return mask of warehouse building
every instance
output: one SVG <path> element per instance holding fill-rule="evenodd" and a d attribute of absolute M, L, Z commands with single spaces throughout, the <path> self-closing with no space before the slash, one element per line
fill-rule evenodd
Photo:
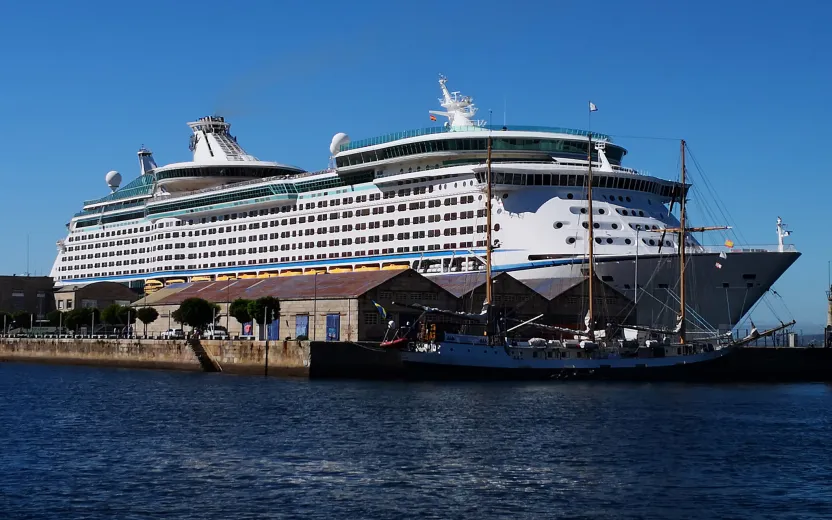
<path fill-rule="evenodd" d="M 148 335 L 157 335 L 170 328 L 179 327 L 170 316 L 186 298 L 198 297 L 218 304 L 220 308 L 217 324 L 227 327 L 232 338 L 250 334 L 264 340 L 264 332 L 254 323 L 249 329 L 227 314 L 230 303 L 239 298 L 251 300 L 267 296 L 278 297 L 281 306 L 279 321 L 269 327 L 268 335 L 270 339 L 280 338 L 320 340 L 375 341 L 383 339 L 388 332 L 388 321 L 392 320 L 397 324 L 416 321 L 421 312 L 400 304 L 417 304 L 455 310 L 459 304 L 456 297 L 432 280 L 408 269 L 310 275 L 173 284 L 134 302 L 133 307 L 151 306 L 159 312 L 159 319 L 148 327 Z M 387 316 L 383 316 L 373 302 L 380 304 Z"/>

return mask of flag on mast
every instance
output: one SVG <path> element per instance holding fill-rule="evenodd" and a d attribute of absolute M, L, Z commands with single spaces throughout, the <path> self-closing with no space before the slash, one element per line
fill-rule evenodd
<path fill-rule="evenodd" d="M 589 105 L 589 111 L 592 112 L 596 111 L 598 110 L 596 105 L 592 102 L 590 100 Z"/>
<path fill-rule="evenodd" d="M 436 116 L 431 114 L 430 116 L 430 120 L 433 121 L 437 121 L 437 120 Z"/>

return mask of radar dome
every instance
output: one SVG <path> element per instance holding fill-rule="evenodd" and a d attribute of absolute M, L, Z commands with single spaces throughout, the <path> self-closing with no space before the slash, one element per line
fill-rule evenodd
<path fill-rule="evenodd" d="M 350 143 L 350 137 L 345 133 L 340 132 L 336 134 L 333 138 L 331 143 L 330 148 L 331 155 L 336 155 L 340 151 L 340 147 Z"/>
<path fill-rule="evenodd" d="M 120 186 L 122 179 L 122 177 L 120 173 L 114 170 L 107 173 L 105 177 L 105 180 L 107 184 L 112 190 L 116 190 Z"/>

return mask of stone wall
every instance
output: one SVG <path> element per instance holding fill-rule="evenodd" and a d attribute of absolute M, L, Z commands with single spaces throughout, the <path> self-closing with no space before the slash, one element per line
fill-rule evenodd
<path fill-rule="evenodd" d="M 1 338 L 0 343 L 0 362 L 7 361 L 148 368 L 189 370 L 198 371 L 202 369 L 195 353 L 185 340 L 126 340 Z M 265 341 L 202 341 L 201 345 L 220 365 L 224 373 L 265 374 Z M 309 347 L 308 342 L 278 341 L 269 344 L 269 375 L 287 375 L 304 376 L 308 374 Z"/>

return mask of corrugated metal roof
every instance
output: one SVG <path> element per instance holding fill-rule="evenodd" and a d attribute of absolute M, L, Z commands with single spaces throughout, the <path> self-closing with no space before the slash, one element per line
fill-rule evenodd
<path fill-rule="evenodd" d="M 564 278 L 525 279 L 519 281 L 548 300 L 552 300 L 565 292 L 586 281 L 585 277 L 568 277 Z"/>
<path fill-rule="evenodd" d="M 194 282 L 183 284 L 183 288 L 173 293 L 164 294 L 152 303 L 156 305 L 177 305 L 187 298 L 196 297 L 215 302 L 232 301 L 239 298 L 254 299 L 266 296 L 272 296 L 286 300 L 331 299 L 354 298 L 360 296 L 381 284 L 400 275 L 422 276 L 411 270 L 389 270 L 354 273 L 336 273 L 316 275 L 304 275 L 256 279 L 246 279 L 206 282 Z M 164 288 L 147 297 L 149 303 L 150 298 L 171 288 Z"/>

